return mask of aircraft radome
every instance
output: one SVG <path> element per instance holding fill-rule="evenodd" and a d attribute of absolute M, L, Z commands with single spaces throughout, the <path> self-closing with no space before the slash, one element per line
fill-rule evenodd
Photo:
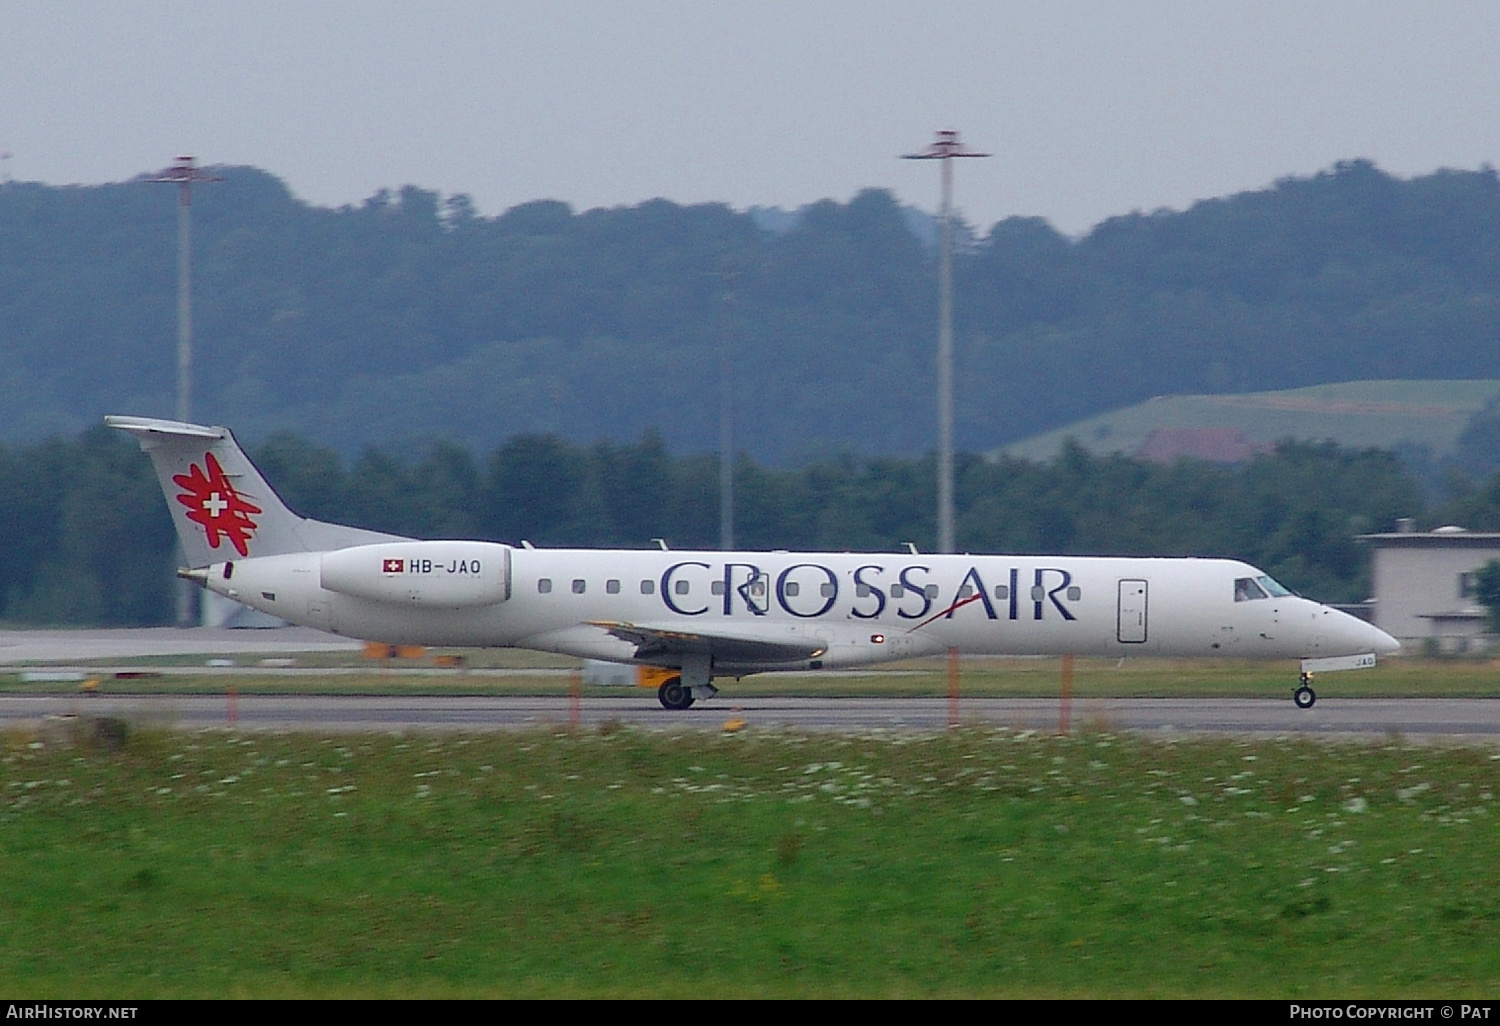
<path fill-rule="evenodd" d="M 286 507 L 224 428 L 142 418 L 109 416 L 106 423 L 134 435 L 153 462 L 190 566 L 179 572 L 208 589 L 296 624 L 366 640 L 439 646 L 516 647 L 675 670 L 658 691 L 662 705 L 680 710 L 717 693 L 713 680 L 770 671 L 848 668 L 931 654 L 1129 656 L 1302 660 L 1296 704 L 1312 707 L 1311 672 L 1373 666 L 1377 654 L 1396 652 L 1400 644 L 1366 621 L 1293 594 L 1253 566 L 1229 559 L 870 553 L 545 549 L 471 540 L 418 540 L 301 518 Z"/>

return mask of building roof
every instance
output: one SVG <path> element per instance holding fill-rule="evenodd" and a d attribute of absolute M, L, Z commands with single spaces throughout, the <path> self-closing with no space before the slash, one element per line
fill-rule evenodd
<path fill-rule="evenodd" d="M 1479 621 L 1488 619 L 1488 613 L 1480 608 L 1464 609 L 1415 614 L 1418 618 L 1439 621 Z"/>
<path fill-rule="evenodd" d="M 1426 548 L 1500 548 L 1500 532 L 1487 532 L 1471 531 L 1457 526 L 1447 525 L 1428 532 L 1399 532 L 1377 533 L 1358 535 L 1356 539 L 1374 543 L 1377 547 Z"/>

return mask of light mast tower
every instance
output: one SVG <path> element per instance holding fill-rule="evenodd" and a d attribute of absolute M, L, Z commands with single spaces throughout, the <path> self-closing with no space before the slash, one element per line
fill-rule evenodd
<path fill-rule="evenodd" d="M 176 419 L 186 422 L 191 420 L 192 360 L 191 262 L 191 236 L 190 219 L 192 186 L 197 183 L 217 182 L 223 180 L 198 168 L 193 156 L 179 156 L 174 164 L 146 180 L 153 183 L 177 184 L 178 188 L 178 212 L 177 375 Z"/>
<path fill-rule="evenodd" d="M 215 182 L 222 180 L 198 168 L 193 156 L 180 156 L 173 165 L 146 179 L 147 182 L 178 185 L 178 278 L 177 301 L 177 366 L 176 419 L 183 422 L 191 422 L 192 362 L 191 241 L 190 219 L 192 186 L 197 183 Z M 190 581 L 178 581 L 176 619 L 179 627 L 192 627 L 196 620 L 195 588 Z"/>
<path fill-rule="evenodd" d="M 956 130 L 938 131 L 935 141 L 923 152 L 902 155 L 904 159 L 941 161 L 941 181 L 938 354 L 937 358 L 939 439 L 938 452 L 938 551 L 943 554 L 955 552 L 953 438 L 952 241 L 951 208 L 952 178 L 952 159 L 960 157 L 987 157 L 991 155 L 965 149 Z"/>

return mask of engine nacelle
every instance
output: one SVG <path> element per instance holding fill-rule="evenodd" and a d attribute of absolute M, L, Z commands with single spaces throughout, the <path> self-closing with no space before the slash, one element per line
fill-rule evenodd
<path fill-rule="evenodd" d="M 319 582 L 324 589 L 367 600 L 433 608 L 462 608 L 492 605 L 505 601 L 510 595 L 511 551 L 508 546 L 490 542 L 437 540 L 383 543 L 353 547 L 322 553 Z"/>

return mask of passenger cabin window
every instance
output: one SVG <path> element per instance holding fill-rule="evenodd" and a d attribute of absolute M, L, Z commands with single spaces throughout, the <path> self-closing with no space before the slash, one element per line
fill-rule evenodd
<path fill-rule="evenodd" d="M 900 598 L 904 596 L 904 586 L 898 583 L 895 583 L 890 586 L 890 596 L 893 598 Z"/>
<path fill-rule="evenodd" d="M 552 588 L 552 581 L 548 578 L 540 578 L 537 583 L 537 589 L 540 594 L 547 594 L 551 592 Z"/>
<path fill-rule="evenodd" d="M 996 585 L 994 589 L 995 598 L 1001 600 L 1005 600 L 1009 598 L 1009 587 L 1006 585 Z"/>
<path fill-rule="evenodd" d="M 690 584 L 687 580 L 679 580 L 674 583 L 674 590 L 677 595 L 685 595 L 689 594 Z"/>
<path fill-rule="evenodd" d="M 640 593 L 643 595 L 652 595 L 655 591 L 655 582 L 650 579 L 643 579 L 640 583 Z"/>
<path fill-rule="evenodd" d="M 606 583 L 606 592 L 609 594 L 619 594 L 621 590 L 621 582 L 617 579 L 609 579 Z"/>
<path fill-rule="evenodd" d="M 789 597 L 795 597 L 799 595 L 800 591 L 800 586 L 797 581 L 787 582 L 784 586 L 784 594 Z"/>
<path fill-rule="evenodd" d="M 586 590 L 586 583 L 584 579 L 574 579 L 572 582 L 572 592 L 575 594 L 583 594 Z"/>
<path fill-rule="evenodd" d="M 724 582 L 721 580 L 715 580 L 710 584 L 711 595 L 720 596 L 724 594 L 725 590 Z"/>
<path fill-rule="evenodd" d="M 972 585 L 965 584 L 959 589 L 958 596 L 959 599 L 967 599 L 973 596 L 974 592 Z"/>
<path fill-rule="evenodd" d="M 1234 598 L 1236 602 L 1241 602 L 1269 598 L 1267 593 L 1253 578 L 1240 578 L 1235 580 L 1234 591 Z"/>
<path fill-rule="evenodd" d="M 836 586 L 831 583 L 825 582 L 820 585 L 820 595 L 825 598 L 834 597 L 836 593 Z"/>

